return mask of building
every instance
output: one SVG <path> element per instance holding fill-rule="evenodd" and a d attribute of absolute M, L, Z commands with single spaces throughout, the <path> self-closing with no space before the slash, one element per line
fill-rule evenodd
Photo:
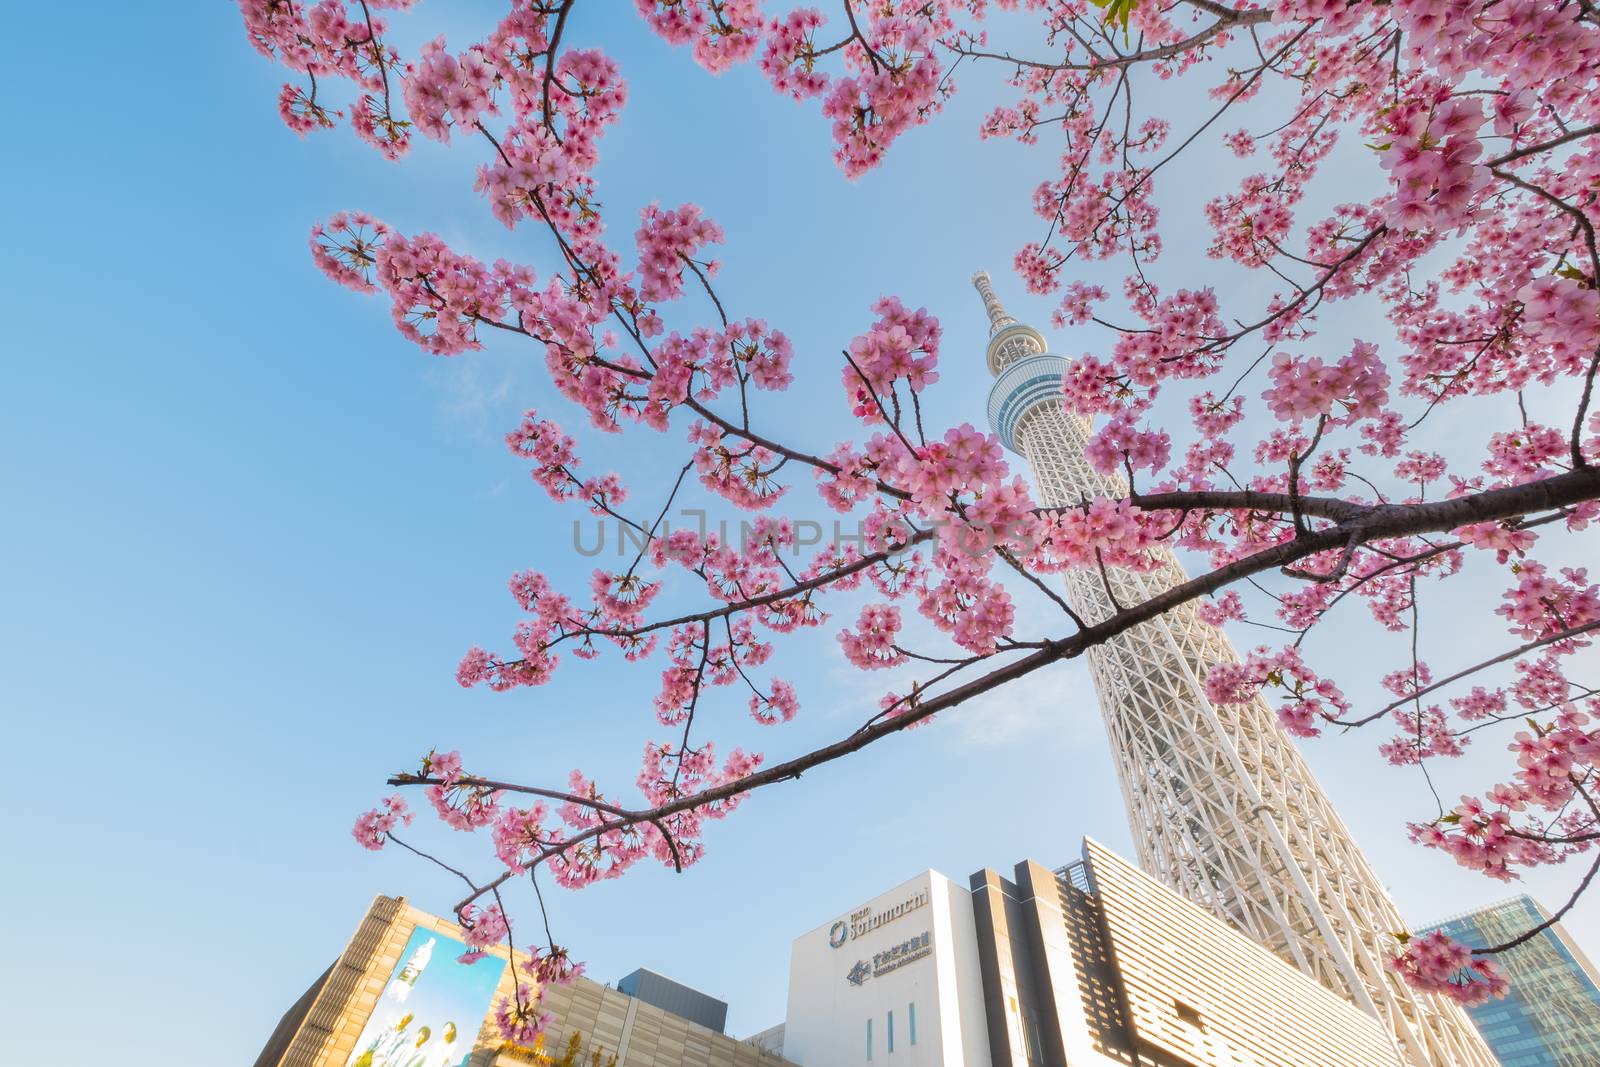
<path fill-rule="evenodd" d="M 532 1049 L 505 1044 L 494 1024 L 494 1006 L 512 994 L 513 980 L 504 949 L 471 965 L 457 959 L 465 950 L 460 927 L 394 898 L 377 897 L 345 949 L 286 1013 L 255 1063 L 258 1067 L 802 1067 L 1398 1067 L 1385 1025 L 1093 841 L 1084 841 L 1081 860 L 1053 871 L 1035 862 L 1018 863 L 1008 877 L 987 868 L 960 884 L 931 869 L 838 915 L 792 942 L 786 1019 L 742 1042 L 656 1003 L 586 979 L 547 990 L 543 1007 L 553 1015 L 544 1038 Z M 647 970 L 624 980 L 628 988 L 685 1004 L 684 1012 L 727 1005 Z"/>
<path fill-rule="evenodd" d="M 685 1018 L 717 1033 L 723 1033 L 728 1009 L 727 1003 L 684 985 L 651 970 L 640 968 L 617 982 L 616 990 L 680 1017 Z"/>
<path fill-rule="evenodd" d="M 1384 1020 L 1406 1063 L 1492 1067 L 1494 1060 L 1462 1009 L 1444 999 L 1414 991 L 1385 965 L 1395 931 L 1407 928 L 1380 882 L 1264 700 L 1237 706 L 1212 706 L 1202 685 L 1211 665 L 1238 659 L 1222 631 L 1198 620 L 1191 602 L 1089 649 L 1087 657 L 1111 743 L 1140 863 L 1145 870 L 1364 1010 Z M 1060 401 L 1066 360 L 1049 354 L 1042 334 L 1008 315 L 982 272 L 973 277 L 992 325 L 985 358 L 995 379 L 988 402 L 989 424 L 1007 448 L 1028 460 L 1044 506 L 1072 506 L 1097 497 L 1125 498 L 1128 488 L 1123 479 L 1094 472 L 1084 456 L 1091 426 Z M 1075 611 L 1091 623 L 1110 617 L 1116 604 L 1140 604 L 1188 579 L 1175 556 L 1161 548 L 1161 568 L 1148 573 L 1068 571 L 1067 596 Z"/>
<path fill-rule="evenodd" d="M 781 1023 L 757 1033 L 745 1039 L 746 1043 L 753 1045 L 758 1048 L 781 1056 L 784 1038 L 785 1025 Z"/>
<path fill-rule="evenodd" d="M 786 1067 L 781 1057 L 623 991 L 581 978 L 571 985 L 549 987 L 543 1005 L 554 1017 L 540 1046 L 531 1050 L 502 1042 L 492 1017 L 495 1003 L 513 994 L 513 978 L 504 949 L 469 966 L 456 960 L 465 950 L 461 927 L 393 898 L 377 896 L 343 953 L 284 1015 L 254 1067 L 529 1067 Z M 647 971 L 652 980 L 639 985 L 647 993 L 664 989 L 655 978 L 707 1002 L 713 999 Z"/>
<path fill-rule="evenodd" d="M 1510 980 L 1509 996 L 1468 1009 L 1469 1014 L 1503 1067 L 1590 1067 L 1600 1063 L 1600 974 L 1558 923 L 1554 923 L 1524 943 L 1493 957 Z M 1475 949 L 1502 944 L 1550 920 L 1549 914 L 1529 896 L 1523 895 L 1445 920 L 1432 927 Z"/>
<path fill-rule="evenodd" d="M 1081 861 L 1054 871 L 1031 861 L 1017 864 L 1010 878 L 988 869 L 971 875 L 968 888 L 929 870 L 835 917 L 793 941 L 787 1013 L 781 1036 L 783 1056 L 805 1067 L 1244 1067 L 1393 1067 L 1397 1062 L 1385 1025 L 1091 840 L 1085 842 Z"/>
<path fill-rule="evenodd" d="M 806 1067 L 876 1061 L 958 1065 L 988 1063 L 988 1034 L 977 938 L 970 892 L 937 872 L 926 871 L 793 940 L 782 1055 Z"/>

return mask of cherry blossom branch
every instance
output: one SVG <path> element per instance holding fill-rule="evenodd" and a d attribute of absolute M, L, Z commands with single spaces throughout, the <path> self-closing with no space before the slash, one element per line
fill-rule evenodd
<path fill-rule="evenodd" d="M 633 627 L 617 629 L 578 628 L 563 637 L 593 636 L 611 638 L 637 637 L 663 629 L 698 623 L 705 623 L 797 597 L 807 592 L 827 586 L 869 567 L 886 561 L 902 553 L 911 546 L 932 539 L 936 529 L 909 530 L 907 541 L 895 547 L 858 558 L 824 573 L 775 591 L 728 603 L 707 611 L 690 613 Z"/>
<path fill-rule="evenodd" d="M 1316 543 L 1327 535 L 1320 533 L 1273 547 L 1179 585 L 1065 639 L 1047 641 L 1032 654 L 916 705 L 897 717 L 869 724 L 840 740 L 774 766 L 647 810 L 631 811 L 591 798 L 548 789 L 477 777 L 456 779 L 456 784 L 481 789 L 517 792 L 567 801 L 613 816 L 542 850 L 540 860 L 563 854 L 598 836 L 734 798 L 764 786 L 799 778 L 805 771 L 848 755 L 882 738 L 1064 658 L 1070 658 L 1172 608 L 1245 576 L 1270 570 L 1330 546 Z M 400 786 L 445 784 L 443 779 L 403 773 L 391 777 L 388 784 Z M 457 911 L 521 872 L 508 870 L 457 904 Z"/>
<path fill-rule="evenodd" d="M 600 573 L 592 606 L 576 607 L 533 571 L 513 581 L 524 611 L 517 670 L 475 647 L 461 663 L 461 684 L 537 685 L 555 665 L 548 648 L 577 640 L 585 657 L 611 639 L 635 660 L 670 628 L 667 701 L 682 738 L 647 747 L 643 811 L 606 800 L 595 786 L 532 793 L 561 803 L 568 830 L 543 831 L 529 810 L 496 827 L 498 852 L 512 833 L 509 872 L 470 899 L 547 863 L 564 884 L 619 870 L 649 851 L 678 870 L 698 856 L 700 818 L 725 815 L 745 792 L 834 758 L 823 748 L 767 770 L 745 753 L 715 771 L 703 730 L 714 686 L 748 686 L 756 719 L 794 714 L 793 688 L 747 674 L 742 633 L 821 623 L 823 591 L 871 578 L 889 602 L 863 611 L 858 650 L 939 665 L 847 738 L 863 744 L 1103 641 L 1161 612 L 1242 581 L 1262 591 L 1295 637 L 1286 657 L 1352 592 L 1366 599 L 1383 627 L 1412 634 L 1407 697 L 1360 721 L 1402 712 L 1397 751 L 1422 766 L 1460 736 L 1422 698 L 1477 671 L 1589 633 L 1600 586 L 1527 557 L 1545 523 L 1593 528 L 1600 486 L 1584 437 L 1600 367 L 1595 320 L 1594 118 L 1580 106 L 1597 84 L 1582 62 L 1600 42 L 1592 0 L 1551 15 L 1552 46 L 1528 38 L 1529 14 L 1478 0 L 1430 22 L 1403 8 L 1244 8 L 1224 0 L 1169 0 L 1104 10 L 1044 3 L 1046 63 L 988 50 L 951 0 L 899 6 L 844 1 L 849 37 L 817 49 L 821 12 L 797 11 L 773 22 L 721 0 L 706 0 L 698 20 L 672 0 L 639 6 L 653 30 L 715 72 L 757 54 L 775 88 L 797 99 L 822 96 L 846 174 L 870 170 L 898 135 L 936 112 L 966 58 L 1008 63 L 1021 103 L 996 109 L 983 128 L 1027 141 L 1058 123 L 1066 143 L 1036 197 L 1047 233 L 1016 258 L 1032 292 L 1050 293 L 1072 257 L 1122 260 L 1135 329 L 1096 307 L 1106 290 L 1073 281 L 1057 314 L 1117 331 L 1110 354 L 1079 361 L 1064 380 L 1074 406 L 1115 416 L 1089 443 L 1092 462 L 1120 454 L 1129 486 L 1081 509 L 1034 509 L 1025 490 L 997 484 L 1001 450 L 969 426 L 932 448 L 892 313 L 845 353 L 868 394 L 844 382 L 857 415 L 886 434 L 817 455 L 754 429 L 753 392 L 788 380 L 789 352 L 762 351 L 755 319 L 733 326 L 698 249 L 722 238 L 697 207 L 645 211 L 636 269 L 605 235 L 619 232 L 595 196 L 596 145 L 627 89 L 609 55 L 565 48 L 573 0 L 517 4 L 488 40 L 453 53 L 435 39 L 395 82 L 375 3 L 337 0 L 316 7 L 242 0 L 250 42 L 294 72 L 278 106 L 292 130 L 329 129 L 337 77 L 357 88 L 356 132 L 392 159 L 406 151 L 410 127 L 439 141 L 476 127 L 494 148 L 479 184 L 501 223 L 542 220 L 560 256 L 536 290 L 531 265 L 477 262 L 424 233 L 408 238 L 353 212 L 312 231 L 318 266 L 345 286 L 389 292 L 400 331 L 430 352 L 456 355 L 498 330 L 541 342 L 558 388 L 608 430 L 635 419 L 658 431 L 694 415 L 693 454 L 649 526 L 618 511 L 616 475 L 585 483 L 564 439 L 518 438 L 541 486 L 645 536 L 625 575 Z M 1241 130 L 1220 139 L 1242 158 L 1271 138 L 1272 166 L 1207 202 L 1217 256 L 1282 280 L 1257 321 L 1221 313 L 1204 270 L 1160 278 L 1154 176 L 1270 82 L 1284 90 L 1266 135 Z M 914 525 L 902 544 L 853 560 L 837 549 L 792 569 L 774 537 L 726 557 L 678 558 L 660 528 L 693 466 L 711 490 L 739 506 L 766 506 L 789 462 L 817 473 L 828 504 Z M 1418 578 L 1458 573 L 1467 546 L 1518 561 L 1512 608 L 1563 631 L 1424 687 Z M 1125 527 L 1138 542 L 1211 553 L 1211 572 L 1086 626 L 1050 578 L 1066 561 L 1095 568 L 1108 593 L 1140 552 L 1119 542 Z M 1563 782 L 1527 777 L 1494 794 L 1549 814 L 1509 816 L 1503 841 L 1544 841 L 1501 864 L 1550 863 L 1590 843 L 1592 828 Z M 1522 416 L 1490 431 L 1480 475 L 1405 443 L 1447 400 L 1515 391 Z M 1385 362 L 1370 344 L 1337 365 L 1277 350 L 1313 336 L 1324 304 L 1373 294 L 1407 352 Z M 1217 69 L 1232 41 L 1245 59 L 1210 86 L 1210 117 L 1170 149 L 1167 116 L 1136 113 L 1131 73 Z M 1301 197 L 1338 136 L 1360 130 L 1389 174 L 1377 192 L 1307 225 Z M 1169 461 L 1167 428 L 1145 423 L 1166 383 L 1234 372 L 1249 362 L 1220 402 L 1208 390 L 1192 413 L 1200 436 L 1180 468 Z M 657 586 L 634 575 L 654 551 L 705 583 L 704 610 L 652 623 L 645 616 Z M 1462 717 L 1498 727 L 1509 694 L 1525 710 L 1572 693 L 1572 680 L 1549 652 L 1517 687 L 1482 696 Z M 416 776 L 447 823 L 485 825 L 498 783 L 458 777 Z M 1008 602 L 1013 571 L 1062 609 L 1076 630 L 1044 641 L 1017 641 Z M 1587 713 L 1564 705 L 1558 722 L 1523 748 L 1545 776 L 1565 760 L 1592 766 Z M 1256 470 L 1232 469 L 1244 385 L 1275 352 L 1267 401 L 1278 424 L 1255 441 Z M 987 559 L 937 551 L 916 568 L 895 557 L 936 536 L 943 521 L 1002 538 Z M 894 602 L 909 595 L 965 652 L 904 651 Z M 691 273 L 714 307 L 723 332 L 664 322 Z M 1521 403 L 1524 384 L 1577 400 L 1569 432 L 1531 420 Z M 1039 555 L 979 514 L 1020 516 L 1027 530 L 1067 538 L 1063 556 Z M 357 840 L 378 848 L 404 810 L 396 801 L 357 820 Z M 1437 831 L 1465 865 L 1479 860 L 1476 823 Z M 1323 436 L 1357 430 L 1370 466 Z M 911 348 L 918 377 L 937 365 L 936 343 Z M 1134 474 L 1156 483 L 1232 487 L 1141 493 Z M 1233 346 L 1255 333 L 1272 342 L 1253 363 Z M 1413 500 L 1392 504 L 1383 460 Z M 1275 593 L 1259 577 L 1274 568 L 1297 585 Z M 1438 269 L 1423 257 L 1453 245 L 1462 251 Z M 1219 597 L 1218 618 L 1238 617 L 1243 601 Z M 1468 44 L 1444 57 L 1429 43 L 1458 37 Z M 500 139 L 485 126 L 510 97 Z M 1568 780 L 1589 807 L 1588 770 Z M 1391 390 L 1424 410 L 1391 408 Z M 726 652 L 708 636 L 720 620 Z"/>
<path fill-rule="evenodd" d="M 853 0 L 843 0 L 843 9 L 851 31 L 851 36 L 842 44 L 848 44 L 850 40 L 859 41 L 874 73 L 877 73 L 886 62 L 880 58 L 869 42 L 858 24 L 853 8 Z"/>
<path fill-rule="evenodd" d="M 413 846 L 396 835 L 391 831 L 387 831 L 384 836 L 389 840 L 418 856 L 434 864 L 464 881 L 470 889 L 478 892 L 479 888 L 471 878 L 462 871 L 440 860 L 436 857 Z"/>
<path fill-rule="evenodd" d="M 1353 535 L 1345 544 L 1334 566 L 1327 572 L 1316 572 L 1299 568 L 1285 567 L 1282 572 L 1287 576 L 1299 578 L 1319 583 L 1337 582 L 1346 575 L 1354 554 L 1362 543 Z"/>
<path fill-rule="evenodd" d="M 1573 219 L 1576 227 L 1583 235 L 1591 266 L 1590 272 L 1591 278 L 1600 278 L 1600 250 L 1597 246 L 1596 230 L 1588 215 L 1581 209 L 1568 203 L 1542 187 L 1527 181 L 1515 174 L 1497 167 L 1489 167 L 1490 172 L 1501 180 L 1533 194 Z"/>
<path fill-rule="evenodd" d="M 1306 513 L 1336 520 L 1336 525 L 1289 542 L 1298 546 L 1318 542 L 1320 547 L 1296 555 L 1297 560 L 1338 545 L 1347 556 L 1367 541 L 1437 531 L 1559 508 L 1600 497 L 1600 467 L 1562 473 L 1551 478 L 1430 503 L 1365 505 L 1328 498 L 1302 498 L 1299 503 Z M 904 545 L 862 557 L 836 569 L 785 588 L 718 607 L 623 629 L 576 629 L 562 638 L 589 636 L 631 638 L 675 626 L 707 622 L 788 599 L 829 584 L 903 552 L 909 546 L 930 539 L 935 530 L 912 531 Z M 1145 510 L 1207 509 L 1291 511 L 1289 494 L 1208 490 L 1151 494 L 1131 500 Z M 1328 534 L 1334 535 L 1331 543 L 1319 544 Z"/>
<path fill-rule="evenodd" d="M 693 398 L 683 401 L 683 406 L 715 424 L 726 433 L 790 459 L 834 475 L 842 473 L 836 465 L 821 457 L 786 446 L 772 439 L 731 422 Z M 908 499 L 910 494 L 905 490 L 881 481 L 874 482 L 878 492 L 899 499 Z"/>
<path fill-rule="evenodd" d="M 1250 74 L 1228 97 L 1219 108 L 1174 149 L 1150 167 L 1139 172 L 1139 176 L 1126 191 L 1122 192 L 1117 199 L 1118 204 L 1123 203 L 1144 185 L 1160 170 L 1184 151 L 1203 133 L 1213 125 L 1229 108 L 1255 84 L 1266 71 L 1287 56 L 1294 46 L 1310 31 L 1310 27 L 1304 27 L 1293 35 L 1270 59 L 1252 70 Z"/>
<path fill-rule="evenodd" d="M 1049 587 L 1045 581 L 1024 566 L 1009 549 L 997 548 L 996 552 L 999 558 L 1018 575 L 1031 584 L 1042 593 L 1076 625 L 1081 629 L 1085 624 L 1083 618 L 1075 611 L 1065 599 Z"/>
<path fill-rule="evenodd" d="M 1600 132 L 1600 123 L 1575 129 L 1548 141 L 1524 147 L 1497 157 L 1487 162 L 1487 166 L 1496 167 L 1557 148 Z"/>
<path fill-rule="evenodd" d="M 1560 921 L 1571 910 L 1586 891 L 1600 868 L 1600 854 L 1598 854 L 1565 904 L 1543 921 L 1520 934 L 1502 943 L 1489 947 L 1473 950 L 1473 955 L 1492 955 L 1506 952 L 1531 940 Z M 1587 800 L 1587 792 L 1581 789 Z"/>
<path fill-rule="evenodd" d="M 1354 535 L 1365 540 L 1405 537 L 1579 501 L 1600 492 L 1600 469 L 1585 469 L 1538 482 L 1425 504 L 1373 506 L 1364 516 L 1275 545 L 1177 585 L 1065 638 L 1049 640 L 1037 651 L 932 698 L 921 701 L 898 717 L 871 725 L 833 743 L 768 768 L 646 810 L 632 811 L 562 792 L 484 779 L 460 779 L 462 785 L 527 793 L 570 801 L 615 816 L 548 848 L 547 856 L 559 855 L 594 837 L 734 798 L 768 785 L 799 778 L 805 771 L 848 755 L 882 738 L 1060 660 L 1073 657 L 1167 611 L 1247 577 L 1273 570 L 1335 547 Z M 432 784 L 437 781 L 403 773 L 388 780 L 394 785 Z M 463 906 L 518 873 L 508 871 L 462 902 Z"/>
<path fill-rule="evenodd" d="M 1600 620 L 1595 620 L 1584 624 L 1547 635 L 1506 652 L 1480 662 L 1433 683 L 1420 688 L 1368 715 L 1354 720 L 1330 718 L 1330 722 L 1349 727 L 1360 727 L 1383 717 L 1405 704 L 1415 702 L 1427 695 L 1490 667 L 1515 659 L 1531 651 L 1600 629 Z"/>
<path fill-rule="evenodd" d="M 1320 294 L 1345 266 L 1358 258 L 1378 238 L 1388 231 L 1386 226 L 1379 225 L 1358 240 L 1350 250 L 1336 261 L 1311 285 L 1303 289 L 1297 288 L 1296 296 L 1282 308 L 1247 326 L 1241 324 L 1241 329 L 1217 340 L 1228 345 L 1277 321 L 1298 309 L 1307 299 Z"/>
<path fill-rule="evenodd" d="M 1491 489 L 1425 504 L 1364 503 L 1325 497 L 1299 497 L 1299 504 L 1304 514 L 1329 519 L 1344 525 L 1381 527 L 1405 532 L 1373 535 L 1383 537 L 1444 530 L 1479 522 L 1510 518 L 1564 507 L 1600 498 L 1600 476 L 1587 470 L 1573 470 L 1520 485 Z M 1288 494 L 1253 490 L 1181 490 L 1129 496 L 1129 501 L 1146 511 L 1190 510 L 1247 511 L 1289 513 L 1293 508 Z M 1415 527 L 1400 516 L 1424 514 L 1441 517 L 1448 512 L 1459 519 L 1446 525 L 1430 525 L 1432 518 Z"/>
<path fill-rule="evenodd" d="M 1200 46 L 1218 35 L 1240 26 L 1271 21 L 1271 12 L 1264 9 L 1235 13 L 1236 18 L 1222 19 L 1178 42 L 1146 50 L 1083 62 L 1066 61 L 1058 63 L 1030 60 L 1004 53 L 989 52 L 951 45 L 953 51 L 966 58 L 997 60 L 1014 64 L 1020 68 L 1040 70 L 1075 71 L 1096 71 L 1156 62 L 1176 56 Z"/>
<path fill-rule="evenodd" d="M 1240 24 L 1248 24 L 1271 21 L 1272 13 L 1270 8 L 1254 9 L 1240 9 L 1210 0 L 1182 0 L 1188 5 L 1211 14 L 1220 18 L 1231 19 Z M 1266 17 L 1256 17 L 1262 14 Z"/>
<path fill-rule="evenodd" d="M 1574 467 L 1585 467 L 1589 465 L 1583 450 L 1581 437 L 1592 399 L 1597 372 L 1600 371 L 1600 345 L 1591 358 L 1584 376 L 1580 400 L 1569 436 L 1569 451 Z"/>
<path fill-rule="evenodd" d="M 554 69 L 560 44 L 565 28 L 567 19 L 576 0 L 564 0 L 556 18 L 556 22 L 545 51 L 545 67 L 541 82 L 541 111 L 544 125 L 559 144 L 561 139 L 555 128 L 554 114 L 551 107 L 551 90 L 554 79 Z M 484 129 L 480 123 L 479 128 Z"/>
<path fill-rule="evenodd" d="M 365 43 L 370 47 L 374 61 L 378 67 L 382 81 L 384 96 L 385 115 L 392 114 L 390 87 L 387 71 L 388 65 L 383 55 L 383 44 L 378 40 L 367 0 L 359 0 L 368 33 Z"/>
<path fill-rule="evenodd" d="M 1247 489 L 1239 490 L 1175 490 L 1159 492 L 1129 494 L 1127 500 L 1144 511 L 1237 511 L 1273 514 L 1291 514 L 1297 502 L 1303 515 L 1342 522 L 1353 520 L 1369 514 L 1373 508 L 1381 505 L 1325 496 L 1300 496 L 1296 500 L 1286 493 Z M 1050 513 L 1068 510 L 1064 508 L 1040 508 L 1039 513 Z"/>
<path fill-rule="evenodd" d="M 657 541 L 656 532 L 665 518 L 682 485 L 684 479 L 693 467 L 692 460 L 683 465 L 676 478 L 673 485 L 655 519 L 645 533 L 645 541 L 625 572 L 625 577 L 631 578 L 642 560 L 649 546 Z"/>
<path fill-rule="evenodd" d="M 724 329 L 729 326 L 729 320 L 720 300 L 717 296 L 708 279 L 698 263 L 686 254 L 679 252 L 678 256 L 691 270 L 714 305 Z"/>
<path fill-rule="evenodd" d="M 837 466 L 817 455 L 800 451 L 753 431 L 747 426 L 736 424 L 692 397 L 684 397 L 681 405 L 701 416 L 726 433 L 790 459 L 834 475 L 842 473 Z M 576 273 L 593 276 L 594 269 L 585 265 L 550 216 L 539 197 L 535 196 L 534 201 L 541 217 L 565 258 Z M 610 312 L 638 346 L 647 360 L 651 358 L 649 349 L 634 325 L 627 320 L 613 301 Z M 616 373 L 625 374 L 645 380 L 651 377 L 647 371 L 624 367 L 591 357 L 590 361 Z M 511 162 L 492 133 L 479 122 L 477 128 L 496 150 L 508 166 Z M 903 500 L 910 495 L 904 490 L 880 481 L 876 482 L 877 491 Z M 533 336 L 524 329 L 485 319 L 488 324 L 504 329 Z"/>

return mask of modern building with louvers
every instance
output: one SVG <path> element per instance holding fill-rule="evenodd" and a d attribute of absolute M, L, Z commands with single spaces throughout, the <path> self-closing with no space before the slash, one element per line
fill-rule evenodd
<path fill-rule="evenodd" d="M 1511 984 L 1507 997 L 1468 1008 L 1468 1013 L 1503 1067 L 1592 1067 L 1600 1064 L 1600 973 L 1557 921 L 1527 941 L 1493 957 Z M 1526 894 L 1444 920 L 1421 932 L 1439 929 L 1461 943 L 1479 949 L 1500 945 L 1548 922 L 1551 915 Z"/>
<path fill-rule="evenodd" d="M 929 870 L 830 919 L 794 941 L 781 1051 L 800 1067 L 1112 1067 L 1392 1067 L 1399 1061 L 1382 1023 L 1090 839 L 1077 862 L 1055 869 L 1027 860 L 1007 875 L 988 869 L 972 874 L 966 886 Z"/>

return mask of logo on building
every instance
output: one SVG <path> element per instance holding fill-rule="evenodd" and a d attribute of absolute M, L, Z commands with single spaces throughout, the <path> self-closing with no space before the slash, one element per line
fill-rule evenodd
<path fill-rule="evenodd" d="M 870 978 L 880 977 L 907 965 L 927 957 L 931 954 L 931 932 L 925 931 L 885 950 L 875 953 L 870 963 L 866 961 L 857 961 L 846 975 L 847 981 L 854 986 L 861 986 Z"/>
<path fill-rule="evenodd" d="M 848 940 L 853 940 L 896 920 L 909 913 L 928 905 L 929 899 L 927 891 L 917 891 L 905 899 L 892 905 L 874 911 L 870 905 L 856 910 L 845 919 L 837 920 L 829 929 L 829 945 L 834 948 L 840 947 Z"/>

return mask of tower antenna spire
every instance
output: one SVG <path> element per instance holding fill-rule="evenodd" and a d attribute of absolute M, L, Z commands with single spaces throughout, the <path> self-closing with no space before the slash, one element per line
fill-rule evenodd
<path fill-rule="evenodd" d="M 991 323 L 991 337 L 1008 326 L 1016 324 L 1016 320 L 1009 315 L 993 290 L 989 274 L 982 269 L 973 274 L 972 283 L 979 293 Z"/>

